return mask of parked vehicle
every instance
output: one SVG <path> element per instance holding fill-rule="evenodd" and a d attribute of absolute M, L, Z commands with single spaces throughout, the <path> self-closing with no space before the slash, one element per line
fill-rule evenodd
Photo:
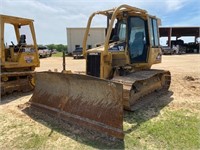
<path fill-rule="evenodd" d="M 83 51 L 82 53 L 83 48 L 81 47 L 77 47 L 73 52 L 73 57 L 74 59 L 83 58 Z"/>
<path fill-rule="evenodd" d="M 172 48 L 175 52 L 177 54 L 182 54 L 186 53 L 186 45 L 185 45 L 183 40 L 179 39 L 180 40 L 172 40 L 171 43 Z"/>
<path fill-rule="evenodd" d="M 161 47 L 162 51 L 162 54 L 166 55 L 164 54 L 170 54 L 171 55 L 176 53 L 176 50 L 173 49 L 168 46 L 163 46 Z"/>
<path fill-rule="evenodd" d="M 52 49 L 51 52 L 52 54 L 56 54 L 57 52 L 57 50 L 56 49 Z"/>
<path fill-rule="evenodd" d="M 38 53 L 40 58 L 51 57 L 51 54 L 52 56 L 51 50 L 50 50 L 45 46 L 38 46 Z"/>
<path fill-rule="evenodd" d="M 200 50 L 199 49 L 200 43 L 196 42 L 190 42 L 184 45 L 186 45 L 186 53 L 200 53 Z"/>

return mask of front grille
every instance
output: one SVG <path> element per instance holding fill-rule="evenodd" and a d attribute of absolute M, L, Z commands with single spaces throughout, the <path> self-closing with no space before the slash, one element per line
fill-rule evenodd
<path fill-rule="evenodd" d="M 96 77 L 100 77 L 100 53 L 96 53 L 92 54 L 94 53 L 89 53 L 87 56 L 87 75 L 95 76 Z"/>

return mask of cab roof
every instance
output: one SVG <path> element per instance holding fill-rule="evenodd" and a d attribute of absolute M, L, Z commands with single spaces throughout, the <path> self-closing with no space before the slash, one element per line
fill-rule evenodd
<path fill-rule="evenodd" d="M 29 23 L 34 21 L 35 20 L 24 18 L 19 17 L 4 15 L 0 14 L 0 20 L 7 23 L 14 24 L 25 25 L 29 24 Z"/>

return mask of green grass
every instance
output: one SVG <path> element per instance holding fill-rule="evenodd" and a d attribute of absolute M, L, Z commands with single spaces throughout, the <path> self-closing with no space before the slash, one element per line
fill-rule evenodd
<path fill-rule="evenodd" d="M 57 52 L 56 54 L 52 54 L 52 57 L 62 57 L 63 53 L 61 52 Z"/>
<path fill-rule="evenodd" d="M 178 110 L 180 111 L 165 111 L 159 118 L 147 119 L 140 113 L 137 113 L 132 116 L 129 116 L 132 114 L 127 114 L 125 115 L 126 119 L 129 118 L 130 123 L 126 122 L 124 123 L 124 127 L 125 131 L 129 131 L 126 135 L 125 139 L 126 147 L 126 148 L 130 148 L 130 145 L 144 149 L 150 149 L 148 148 L 159 149 L 199 149 L 200 147 L 200 120 L 197 116 L 196 114 L 188 113 L 188 111 Z"/>
<path fill-rule="evenodd" d="M 52 54 L 52 57 L 62 57 L 63 56 L 63 52 L 57 52 L 56 54 Z M 70 55 L 68 56 L 67 54 L 66 57 L 72 57 Z"/>
<path fill-rule="evenodd" d="M 46 141 L 48 140 L 48 136 L 45 136 L 40 134 L 32 133 L 28 138 L 27 136 L 28 141 L 24 142 L 21 146 L 20 144 L 20 148 L 27 149 L 34 149 L 32 148 L 36 149 L 40 148 L 45 145 Z"/>
<path fill-rule="evenodd" d="M 196 114 L 190 110 L 183 109 L 177 110 L 173 110 L 166 108 L 162 110 L 157 110 L 153 108 L 146 108 L 148 109 L 141 110 L 134 112 L 125 112 L 124 119 L 124 128 L 125 136 L 124 143 L 119 143 L 116 145 L 105 146 L 100 143 L 89 140 L 83 137 L 75 135 L 58 127 L 58 126 L 51 124 L 50 126 L 46 123 L 41 120 L 36 121 L 31 121 L 18 118 L 18 119 L 10 113 L 6 114 L 0 113 L 0 121 L 2 124 L 0 128 L 0 149 L 67 149 L 92 149 L 99 148 L 105 149 L 117 147 L 119 149 L 200 149 L 200 117 Z"/>

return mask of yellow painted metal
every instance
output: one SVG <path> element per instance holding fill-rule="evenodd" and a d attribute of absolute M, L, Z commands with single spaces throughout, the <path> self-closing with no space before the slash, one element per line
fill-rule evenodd
<path fill-rule="evenodd" d="M 86 128 L 90 128 L 115 137 L 122 139 L 124 138 L 123 131 L 123 106 L 130 110 L 130 106 L 139 98 L 148 93 L 164 87 L 168 88 L 170 83 L 170 73 L 162 70 L 150 70 L 152 65 L 161 62 L 161 59 L 157 60 L 157 56 L 161 53 L 161 49 L 152 47 L 152 43 L 150 42 L 147 57 L 148 62 L 138 63 L 131 63 L 127 45 L 124 51 L 114 52 L 109 51 L 109 49 L 113 43 L 110 43 L 110 37 L 115 19 L 122 19 L 124 11 L 130 16 L 138 16 L 146 20 L 149 28 L 150 24 L 149 19 L 151 17 L 156 19 L 156 17 L 151 16 L 144 10 L 126 5 L 122 5 L 116 8 L 103 11 L 99 11 L 92 14 L 89 18 L 83 41 L 83 54 L 88 64 L 89 59 L 95 58 L 93 63 L 97 65 L 91 68 L 96 70 L 99 66 L 99 78 L 86 75 L 66 73 L 45 72 L 37 73 L 36 76 L 36 86 L 32 97 L 30 100 L 31 106 L 50 112 L 54 115 L 73 123 L 85 126 Z M 87 40 L 91 23 L 93 18 L 96 15 L 106 15 L 110 20 L 107 30 L 107 34 L 103 45 L 86 51 Z M 127 71 L 127 74 L 121 75 L 117 72 L 122 68 Z M 147 36 L 151 39 L 150 28 Z M 94 54 L 90 58 L 89 54 Z M 126 36 L 126 45 L 128 42 Z M 86 74 L 88 68 L 86 66 Z"/>
<path fill-rule="evenodd" d="M 162 70 L 153 71 L 150 69 L 153 64 L 161 63 L 161 58 L 162 54 L 161 49 L 159 44 L 156 48 L 151 41 L 153 36 L 151 32 L 151 28 L 152 22 L 150 22 L 151 17 L 157 21 L 157 27 L 161 24 L 161 20 L 155 16 L 150 15 L 144 10 L 127 5 L 121 5 L 119 7 L 103 11 L 98 11 L 92 14 L 89 19 L 83 41 L 83 54 L 86 59 L 86 63 L 90 62 L 88 56 L 93 57 L 97 57 L 91 55 L 96 53 L 100 55 L 100 73 L 99 78 L 103 79 L 107 79 L 111 80 L 115 82 L 122 83 L 124 87 L 124 95 L 125 107 L 130 110 L 130 106 L 137 100 L 147 94 L 156 90 L 161 89 L 165 87 L 169 87 L 171 81 L 170 72 Z M 128 17 L 132 16 L 141 18 L 147 22 L 147 36 L 149 40 L 149 44 L 148 46 L 146 62 L 131 63 L 130 57 L 130 53 L 128 47 L 129 38 L 127 33 L 126 35 L 125 41 L 126 45 L 124 51 L 108 51 L 115 43 L 110 42 L 112 32 L 114 24 L 116 20 L 125 20 L 125 22 L 128 22 Z M 107 32 L 104 43 L 100 46 L 86 51 L 87 40 L 92 20 L 96 15 L 102 15 L 106 16 L 109 20 L 107 28 Z M 140 87 L 137 87 L 139 92 L 137 94 L 133 94 L 134 90 L 132 88 L 139 84 L 140 82 Z M 126 73 L 122 75 L 119 74 L 120 69 L 124 70 Z M 159 39 L 159 33 L 157 29 L 157 37 L 154 37 Z M 141 78 L 145 72 L 145 79 Z M 146 86 L 142 87 L 141 85 L 145 84 L 148 83 Z M 88 69 L 86 65 L 86 74 Z M 125 13 L 128 15 L 124 16 L 124 14 Z M 127 30 L 126 32 L 131 32 Z M 161 83 L 163 82 L 167 85 Z M 127 81 L 129 84 L 127 85 Z"/>
<path fill-rule="evenodd" d="M 10 91 L 7 90 L 6 92 L 11 92 L 19 89 L 21 88 L 14 89 L 15 85 L 11 85 L 13 84 L 20 83 L 19 79 L 24 78 L 22 79 L 27 78 L 27 80 L 23 81 L 23 82 L 27 81 L 28 82 L 28 78 L 32 78 L 30 82 L 34 82 L 32 80 L 33 75 L 32 71 L 34 71 L 35 67 L 39 67 L 40 63 L 39 59 L 38 54 L 37 44 L 35 34 L 33 22 L 33 20 L 29 19 L 11 16 L 3 15 L 0 14 L 0 50 L 1 72 L 1 77 L 3 78 L 7 77 L 9 79 L 8 80 L 1 85 L 5 87 L 0 88 L 3 89 L 9 89 L 5 86 L 9 86 L 13 88 L 9 88 Z M 30 32 L 26 34 L 28 34 L 29 35 L 33 42 L 31 45 L 25 43 L 21 44 L 20 41 L 20 29 L 23 25 L 24 26 L 28 27 Z M 6 43 L 5 38 L 6 35 L 5 28 L 6 25 L 8 25 L 14 29 L 9 31 L 15 33 L 8 33 L 14 35 L 17 41 L 17 45 L 7 45 L 10 43 Z M 9 78 L 12 78 L 12 83 L 10 82 Z M 20 87 L 20 85 L 18 85 L 15 87 Z M 29 85 L 29 83 L 26 84 L 27 85 Z M 0 92 L 3 93 L 5 92 Z"/>
<path fill-rule="evenodd" d="M 112 53 L 114 52 L 109 52 L 110 45 L 109 43 L 112 30 L 115 19 L 123 18 L 123 12 L 127 12 L 130 16 L 138 16 L 143 18 L 144 19 L 149 21 L 149 17 L 154 18 L 160 21 L 160 19 L 159 19 L 154 16 L 149 15 L 145 10 L 134 7 L 127 5 L 121 5 L 119 7 L 103 11 L 98 11 L 92 14 L 89 18 L 86 30 L 83 41 L 83 54 L 86 58 L 88 53 L 97 53 L 95 52 L 101 53 L 101 61 L 100 74 L 100 78 L 104 79 L 108 79 L 113 67 L 112 63 L 113 61 L 112 57 L 114 54 L 116 59 L 119 55 L 119 57 L 123 57 L 125 60 L 123 66 L 127 65 L 127 64 L 132 67 L 132 70 L 150 69 L 152 65 L 157 63 L 161 63 L 161 60 L 157 60 L 156 57 L 160 54 L 161 56 L 161 49 L 152 47 L 152 43 L 150 43 L 148 57 L 148 62 L 144 63 L 137 63 L 131 64 L 129 54 L 127 48 L 126 48 L 124 52 Z M 86 49 L 87 41 L 88 36 L 92 20 L 96 15 L 104 15 L 108 17 L 110 15 L 112 16 L 109 25 L 103 47 L 95 48 L 87 51 Z M 148 35 L 150 40 L 152 35 L 149 33 Z M 150 31 L 150 25 L 148 25 L 148 31 Z M 129 37 L 126 37 L 126 41 L 127 39 Z M 121 53 L 120 55 L 118 54 Z"/>
<path fill-rule="evenodd" d="M 38 54 L 37 45 L 34 28 L 33 21 L 34 20 L 29 19 L 16 17 L 3 15 L 0 15 L 1 31 L 0 37 L 1 41 L 0 50 L 1 54 L 0 57 L 2 68 L 14 68 L 33 67 L 39 67 L 39 59 Z M 26 25 L 30 27 L 30 29 L 33 41 L 33 45 L 26 45 L 26 48 L 30 48 L 34 49 L 34 52 L 27 52 L 21 53 L 20 50 L 23 48 L 19 46 L 19 52 L 14 52 L 14 50 L 12 47 L 8 48 L 5 47 L 4 34 L 4 26 L 5 24 L 9 24 L 14 26 L 15 30 L 15 34 L 17 38 L 18 42 L 20 38 L 19 32 L 19 28 L 18 26 Z M 6 51 L 10 51 L 11 53 L 11 57 L 8 58 L 4 55 L 8 52 Z M 32 63 L 27 63 L 26 60 L 28 57 L 33 59 Z M 18 63 L 13 63 L 13 62 L 17 62 Z"/>

